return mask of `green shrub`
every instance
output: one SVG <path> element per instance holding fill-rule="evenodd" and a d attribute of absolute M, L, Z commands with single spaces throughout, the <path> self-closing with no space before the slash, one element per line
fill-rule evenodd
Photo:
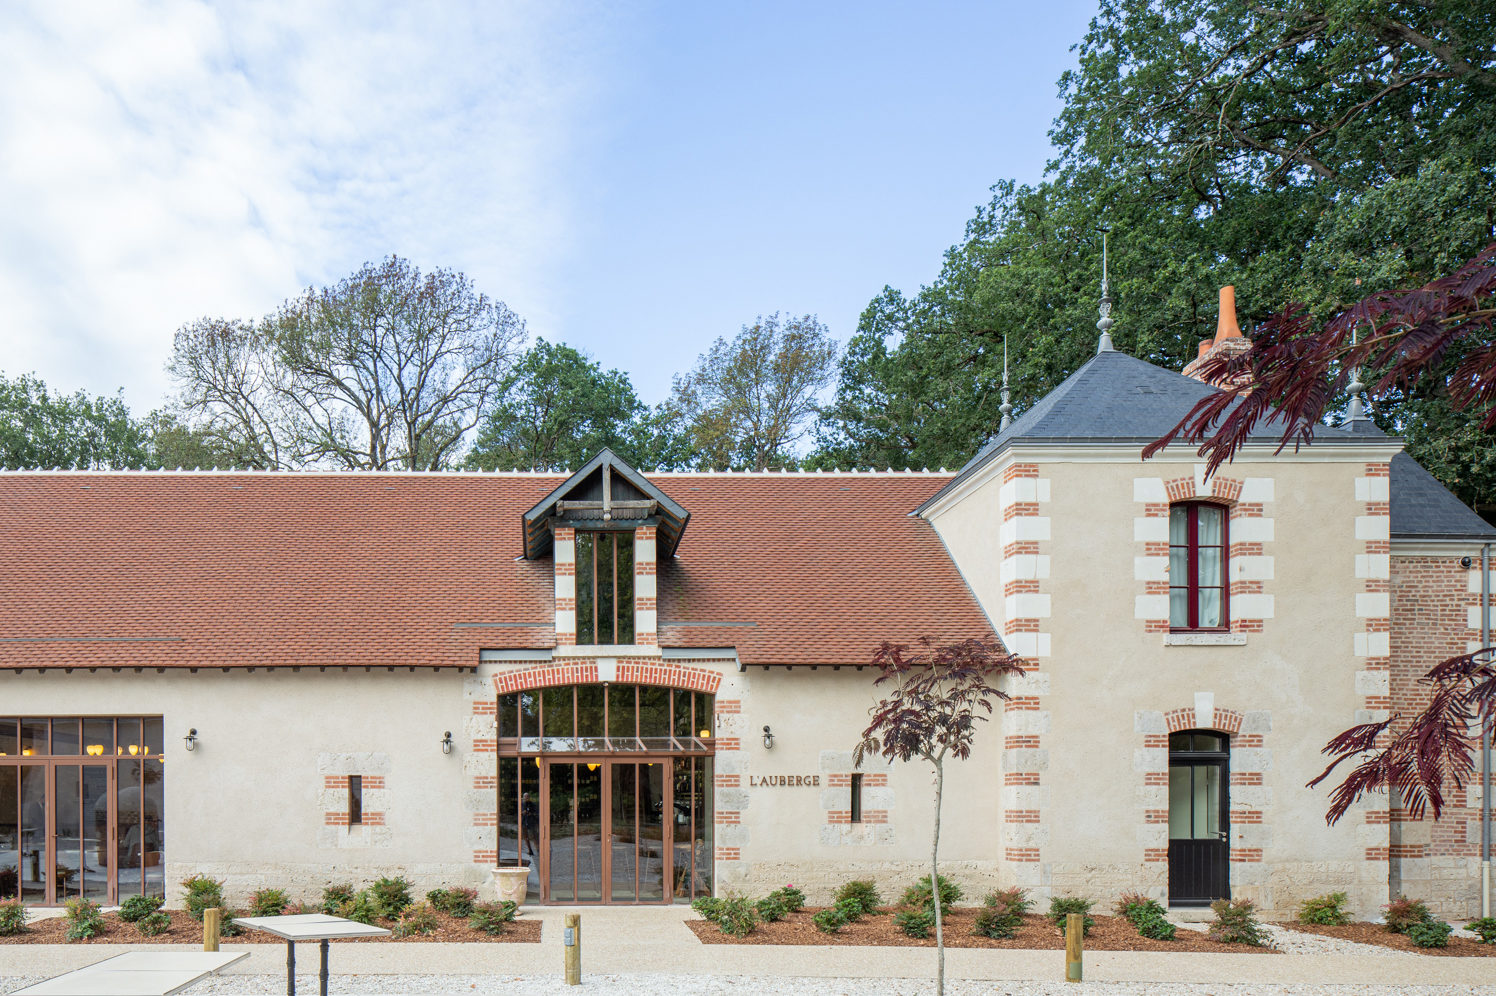
<path fill-rule="evenodd" d="M 402 912 L 398 921 L 392 929 L 393 936 L 401 938 L 434 933 L 441 926 L 435 910 L 430 903 L 423 901 L 408 905 Z"/>
<path fill-rule="evenodd" d="M 830 934 L 836 934 L 851 921 L 846 910 L 839 905 L 820 910 L 812 916 L 812 922 L 818 931 Z"/>
<path fill-rule="evenodd" d="M 921 939 L 927 939 L 934 928 L 935 923 L 933 905 L 928 909 L 916 909 L 902 910 L 894 915 L 893 922 L 904 934 L 912 938 Z"/>
<path fill-rule="evenodd" d="M 393 919 L 398 918 L 404 909 L 411 904 L 411 883 L 403 877 L 397 876 L 392 878 L 384 877 L 377 880 L 367 891 L 371 894 L 383 917 Z"/>
<path fill-rule="evenodd" d="M 787 912 L 797 912 L 805 906 L 805 896 L 803 892 L 792 884 L 787 885 L 770 894 L 777 897 L 783 902 Z"/>
<path fill-rule="evenodd" d="M 1022 916 L 1035 904 L 1027 896 L 1027 891 L 1019 887 L 1013 887 L 988 894 L 984 900 L 984 906 L 977 914 L 972 934 L 998 939 L 1015 937 L 1022 922 Z"/>
<path fill-rule="evenodd" d="M 189 915 L 200 923 L 203 919 L 203 911 L 209 908 L 225 908 L 223 893 L 223 883 L 205 876 L 195 875 L 183 880 L 181 884 L 185 891 L 184 906 Z"/>
<path fill-rule="evenodd" d="M 932 905 L 930 877 L 925 876 L 905 890 L 900 901 L 900 906 L 920 908 Z M 938 876 L 942 914 L 947 913 L 956 902 L 963 898 L 963 893 L 959 886 L 945 876 Z"/>
<path fill-rule="evenodd" d="M 1480 939 L 1482 943 L 1491 944 L 1496 944 L 1496 918 L 1490 917 L 1484 917 L 1472 921 L 1466 925 L 1466 929 L 1476 934 Z"/>
<path fill-rule="evenodd" d="M 721 901 L 716 922 L 723 933 L 738 937 L 745 937 L 753 931 L 759 921 L 759 915 L 753 902 L 745 897 L 726 897 Z"/>
<path fill-rule="evenodd" d="M 882 898 L 873 882 L 868 880 L 854 880 L 846 883 L 837 891 L 834 898 L 836 903 L 847 902 L 855 902 L 863 915 L 874 914 L 882 904 Z"/>
<path fill-rule="evenodd" d="M 133 923 L 159 910 L 165 901 L 160 897 L 136 895 L 128 897 L 121 903 L 118 913 L 120 920 Z"/>
<path fill-rule="evenodd" d="M 506 900 L 496 903 L 475 903 L 468 919 L 468 925 L 472 928 L 491 935 L 501 934 L 507 925 L 514 921 L 517 906 L 514 902 Z"/>
<path fill-rule="evenodd" d="M 1413 924 L 1432 922 L 1434 918 L 1423 900 L 1411 900 L 1404 895 L 1383 907 L 1385 914 L 1385 929 L 1390 932 L 1406 934 Z"/>
<path fill-rule="evenodd" d="M 711 922 L 717 922 L 721 913 L 723 900 L 711 897 L 699 897 L 691 902 L 691 908 L 705 919 Z"/>
<path fill-rule="evenodd" d="M 1406 933 L 1409 938 L 1418 948 L 1443 948 L 1448 946 L 1448 940 L 1453 928 L 1451 924 L 1436 919 L 1424 922 L 1414 923 L 1407 928 Z"/>
<path fill-rule="evenodd" d="M 65 902 L 67 928 L 66 935 L 68 941 L 79 941 L 91 938 L 103 930 L 105 922 L 98 903 L 83 898 L 73 898 Z"/>
<path fill-rule="evenodd" d="M 1165 909 L 1155 900 L 1140 893 L 1133 892 L 1121 895 L 1113 907 L 1116 915 L 1121 916 L 1131 921 L 1136 917 L 1151 911 L 1166 913 Z"/>
<path fill-rule="evenodd" d="M 20 898 L 0 901 L 0 936 L 12 936 L 26 931 L 27 912 Z"/>
<path fill-rule="evenodd" d="M 1334 892 L 1305 900 L 1301 903 L 1297 918 L 1301 924 L 1341 926 L 1351 923 L 1352 917 L 1344 908 L 1348 898 L 1346 892 Z"/>
<path fill-rule="evenodd" d="M 382 916 L 382 908 L 369 890 L 361 890 L 350 898 L 340 903 L 335 909 L 333 915 L 368 925 L 373 925 Z"/>
<path fill-rule="evenodd" d="M 434 909 L 459 918 L 467 918 L 477 900 L 478 894 L 477 890 L 463 887 L 433 890 L 427 893 L 427 900 Z"/>
<path fill-rule="evenodd" d="M 133 924 L 135 928 L 141 935 L 151 937 L 157 936 L 167 931 L 171 925 L 171 918 L 165 911 L 157 910 L 134 920 Z"/>
<path fill-rule="evenodd" d="M 777 893 L 772 893 L 755 903 L 755 907 L 760 920 L 766 923 L 772 923 L 783 919 L 789 911 Z"/>
<path fill-rule="evenodd" d="M 328 915 L 336 915 L 338 910 L 342 905 L 355 897 L 356 891 L 351 884 L 334 884 L 324 888 L 322 896 L 321 912 Z"/>
<path fill-rule="evenodd" d="M 1242 943 L 1254 946 L 1265 946 L 1267 937 L 1256 917 L 1254 904 L 1248 899 L 1228 900 L 1222 899 L 1212 903 L 1210 907 L 1215 917 L 1206 934 L 1211 940 L 1227 943 Z"/>
<path fill-rule="evenodd" d="M 1168 921 L 1164 912 L 1155 903 L 1153 907 L 1146 908 L 1130 921 L 1141 936 L 1154 940 L 1171 941 L 1176 937 L 1176 926 Z"/>
<path fill-rule="evenodd" d="M 1084 917 L 1082 935 L 1088 936 L 1096 921 L 1090 914 L 1094 901 L 1080 897 L 1053 897 L 1051 901 L 1049 910 L 1046 915 L 1063 936 L 1066 931 L 1067 916 L 1072 913 L 1080 914 Z"/>
<path fill-rule="evenodd" d="M 283 914 L 289 903 L 289 898 L 283 889 L 265 888 L 253 893 L 250 903 L 249 912 L 251 916 L 260 917 L 279 916 Z"/>

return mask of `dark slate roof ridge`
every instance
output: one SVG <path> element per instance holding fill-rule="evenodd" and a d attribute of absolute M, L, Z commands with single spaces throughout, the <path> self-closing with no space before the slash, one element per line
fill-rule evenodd
<path fill-rule="evenodd" d="M 1390 463 L 1390 534 L 1395 539 L 1434 540 L 1496 540 L 1496 528 L 1458 498 L 1412 457 L 1404 452 L 1394 456 Z"/>
<path fill-rule="evenodd" d="M 1099 351 L 996 436 L 991 437 L 939 492 L 913 512 L 921 513 L 990 462 L 1015 441 L 1055 445 L 1083 445 L 1103 443 L 1148 443 L 1166 434 L 1195 402 L 1221 389 L 1119 351 Z M 1365 443 L 1367 434 L 1326 425 L 1315 427 L 1315 445 Z M 1254 441 L 1275 442 L 1281 439 L 1281 430 L 1275 426 L 1260 426 L 1251 434 Z"/>

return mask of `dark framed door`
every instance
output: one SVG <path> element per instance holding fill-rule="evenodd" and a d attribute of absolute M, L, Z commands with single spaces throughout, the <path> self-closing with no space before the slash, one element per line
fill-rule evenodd
<path fill-rule="evenodd" d="M 543 768 L 541 830 L 542 902 L 566 904 L 619 903 L 662 904 L 670 901 L 672 846 L 670 821 L 665 816 L 671 811 L 672 759 L 664 758 L 605 759 L 593 757 L 549 760 Z"/>
<path fill-rule="evenodd" d="M 1216 900 L 1230 898 L 1229 873 L 1229 743 L 1225 735 L 1211 732 L 1191 731 L 1170 735 L 1169 798 L 1169 903 L 1174 906 L 1204 906 Z"/>
<path fill-rule="evenodd" d="M 114 901 L 114 840 L 112 764 L 52 762 L 50 783 L 51 857 L 48 867 L 53 870 L 48 905 L 58 905 L 71 898 L 82 898 L 104 903 Z"/>

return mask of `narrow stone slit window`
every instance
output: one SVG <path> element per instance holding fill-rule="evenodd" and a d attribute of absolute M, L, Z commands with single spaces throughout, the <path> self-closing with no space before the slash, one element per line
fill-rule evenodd
<path fill-rule="evenodd" d="M 353 826 L 362 824 L 362 777 L 358 775 L 351 775 L 348 779 L 348 825 Z"/>
<path fill-rule="evenodd" d="M 850 778 L 850 823 L 862 823 L 862 791 L 863 775 L 859 773 L 853 773 Z"/>

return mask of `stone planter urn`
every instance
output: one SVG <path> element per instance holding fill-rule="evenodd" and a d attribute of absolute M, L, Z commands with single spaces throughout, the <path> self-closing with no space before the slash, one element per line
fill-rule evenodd
<path fill-rule="evenodd" d="M 523 904 L 526 894 L 530 868 L 526 865 L 507 865 L 497 867 L 492 870 L 492 877 L 499 901 L 512 901 L 518 906 Z"/>

